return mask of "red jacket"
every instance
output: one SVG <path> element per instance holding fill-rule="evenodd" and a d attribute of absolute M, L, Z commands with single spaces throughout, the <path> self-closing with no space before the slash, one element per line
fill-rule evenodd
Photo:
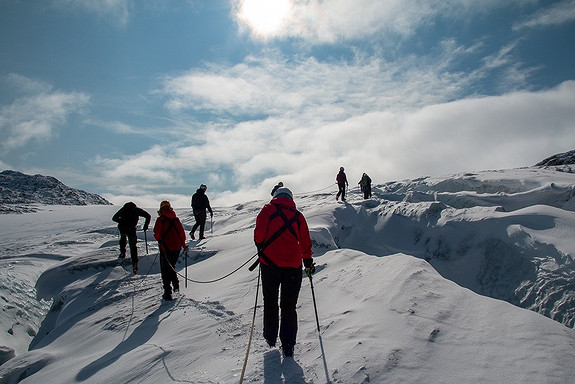
<path fill-rule="evenodd" d="M 337 174 L 336 179 L 337 184 L 341 186 L 346 184 L 347 182 L 348 184 L 347 179 L 345 173 L 342 171 L 341 171 Z"/>
<path fill-rule="evenodd" d="M 313 253 L 311 249 L 312 245 L 310 237 L 308 225 L 303 215 L 297 211 L 294 201 L 287 197 L 275 197 L 270 203 L 265 205 L 257 216 L 256 225 L 254 232 L 254 240 L 257 245 L 264 245 L 277 232 L 281 230 L 285 222 L 279 213 L 278 208 L 284 214 L 286 219 L 290 222 L 297 214 L 297 220 L 293 220 L 290 226 L 294 230 L 286 229 L 262 251 L 277 267 L 290 267 L 297 268 L 301 267 L 302 259 L 311 259 Z M 265 265 L 269 265 L 261 255 L 259 261 Z"/>
<path fill-rule="evenodd" d="M 186 238 L 185 231 L 179 219 L 171 208 L 165 208 L 160 212 L 160 216 L 156 220 L 154 228 L 154 237 L 158 242 L 162 250 L 166 251 L 177 251 L 186 246 Z"/>

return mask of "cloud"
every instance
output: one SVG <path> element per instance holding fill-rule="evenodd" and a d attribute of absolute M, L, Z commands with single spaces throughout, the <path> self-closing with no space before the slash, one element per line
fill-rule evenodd
<path fill-rule="evenodd" d="M 0 148 L 5 152 L 21 148 L 31 142 L 40 142 L 51 139 L 58 130 L 60 126 L 64 124 L 70 114 L 78 112 L 89 103 L 89 98 L 86 94 L 75 92 L 69 93 L 51 90 L 47 85 L 27 79 L 21 76 L 12 76 L 18 83 L 22 84 L 22 89 L 27 95 L 15 99 L 11 104 L 0 107 L 0 133 L 3 138 Z M 31 92 L 41 92 L 35 94 Z"/>
<path fill-rule="evenodd" d="M 446 1 L 424 0 L 363 0 L 359 1 L 337 0 L 326 1 L 316 0 L 306 0 L 290 1 L 289 11 L 282 10 L 285 14 L 282 18 L 278 18 L 278 25 L 274 27 L 266 24 L 262 29 L 259 19 L 250 19 L 243 10 L 257 0 L 233 0 L 233 7 L 237 22 L 241 31 L 249 31 L 254 38 L 263 40 L 289 38 L 300 38 L 314 44 L 333 43 L 343 40 L 356 40 L 384 33 L 404 37 L 413 35 L 420 27 L 434 23 L 433 19 L 438 16 L 460 19 L 473 16 L 499 7 L 508 6 L 515 3 L 520 5 L 536 0 L 511 0 L 504 2 L 496 0 L 487 0 L 472 2 L 465 0 Z"/>
<path fill-rule="evenodd" d="M 279 180 L 290 186 L 296 194 L 320 190 L 335 191 L 335 175 L 340 166 L 345 166 L 352 187 L 366 171 L 376 183 L 415 177 L 476 170 L 510 168 L 531 165 L 557 150 L 558 141 L 566 144 L 562 151 L 569 150 L 575 139 L 572 123 L 575 119 L 575 81 L 568 81 L 553 89 L 539 92 L 519 91 L 500 96 L 472 97 L 455 101 L 446 101 L 408 109 L 363 111 L 343 120 L 330 121 L 329 116 L 316 117 L 315 121 L 307 122 L 309 115 L 299 116 L 288 114 L 267 119 L 232 123 L 224 129 L 209 128 L 202 143 L 193 146 L 167 147 L 157 146 L 150 150 L 128 158 L 106 161 L 101 164 L 107 175 L 136 175 L 158 185 L 184 184 L 188 181 L 180 176 L 192 165 L 196 169 L 203 169 L 211 182 L 219 182 L 219 178 L 229 175 L 228 190 L 212 194 L 215 204 L 226 205 L 267 197 L 272 186 Z M 194 186 L 188 183 L 188 189 L 193 190 Z"/>
<path fill-rule="evenodd" d="M 0 77 L 1 82 L 4 86 L 17 94 L 22 94 L 26 95 L 30 94 L 47 93 L 52 90 L 52 86 L 45 82 L 33 79 L 14 73 L 10 73 L 5 76 Z"/>
<path fill-rule="evenodd" d="M 529 28 L 542 28 L 550 26 L 558 26 L 575 21 L 575 0 L 569 0 L 556 3 L 546 8 L 540 10 L 526 20 L 515 25 L 514 26 L 514 30 L 519 30 Z"/>
<path fill-rule="evenodd" d="M 446 51 L 437 58 L 420 58 L 410 57 L 392 62 L 376 56 L 366 57 L 359 55 L 350 62 L 321 62 L 312 57 L 296 59 L 288 61 L 276 52 L 270 52 L 249 56 L 242 62 L 231 67 L 213 65 L 206 69 L 194 69 L 184 74 L 165 79 L 161 93 L 167 98 L 166 107 L 174 112 L 189 110 L 201 110 L 233 117 L 290 114 L 329 115 L 335 120 L 350 116 L 350 111 L 392 108 L 416 107 L 442 101 L 455 96 L 466 86 L 481 76 L 480 70 L 464 75 L 456 72 L 452 73 L 445 70 L 451 61 L 468 54 L 466 50 L 454 45 L 447 44 L 442 47 Z"/>
<path fill-rule="evenodd" d="M 122 122 L 116 121 L 102 121 L 90 119 L 84 121 L 84 123 L 98 127 L 103 128 L 109 131 L 120 134 L 143 134 L 139 129 L 131 125 Z"/>

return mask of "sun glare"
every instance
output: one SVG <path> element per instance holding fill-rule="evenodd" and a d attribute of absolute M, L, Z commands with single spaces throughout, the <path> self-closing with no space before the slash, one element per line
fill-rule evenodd
<path fill-rule="evenodd" d="M 256 34 L 265 37 L 275 34 L 282 26 L 291 11 L 290 0 L 243 0 L 239 12 L 239 18 L 248 25 L 251 30 Z"/>

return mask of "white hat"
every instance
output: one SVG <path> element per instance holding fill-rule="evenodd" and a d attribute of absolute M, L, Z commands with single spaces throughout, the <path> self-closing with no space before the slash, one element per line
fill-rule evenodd
<path fill-rule="evenodd" d="M 272 197 L 278 197 L 281 195 L 285 195 L 291 199 L 293 200 L 293 195 L 290 189 L 289 189 L 285 187 L 281 187 L 283 188 L 279 188 L 274 192 L 274 196 Z"/>

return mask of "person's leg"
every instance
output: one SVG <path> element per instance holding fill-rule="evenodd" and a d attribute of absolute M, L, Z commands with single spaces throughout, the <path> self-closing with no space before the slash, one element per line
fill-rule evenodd
<path fill-rule="evenodd" d="M 206 220 L 207 216 L 205 212 L 203 213 L 198 214 L 199 226 L 200 233 L 199 234 L 199 238 L 202 239 L 204 238 L 204 233 Z"/>
<path fill-rule="evenodd" d="M 120 248 L 120 258 L 125 258 L 126 254 L 126 250 L 127 238 L 126 232 L 121 228 L 119 226 L 120 236 L 119 244 Z"/>
<path fill-rule="evenodd" d="M 283 268 L 284 274 L 281 283 L 281 295 L 280 302 L 281 314 L 280 337 L 284 353 L 289 356 L 293 351 L 293 347 L 296 342 L 298 324 L 296 307 L 302 282 L 302 273 L 301 268 Z"/>
<path fill-rule="evenodd" d="M 201 214 L 198 214 L 194 213 L 195 223 L 190 233 L 192 240 L 195 240 L 195 238 L 194 234 L 196 230 L 200 225 L 201 221 Z"/>
<path fill-rule="evenodd" d="M 173 287 L 174 291 L 179 291 L 179 282 L 178 275 L 175 268 L 176 268 L 176 264 L 179 257 L 180 252 L 179 250 L 177 251 L 170 251 L 168 255 L 168 257 L 170 264 L 171 268 L 170 269 L 170 281 Z"/>
<path fill-rule="evenodd" d="M 128 241 L 130 249 L 131 257 L 133 265 L 138 263 L 137 245 L 137 241 L 136 228 L 131 228 L 127 233 Z"/>
<path fill-rule="evenodd" d="M 163 298 L 167 300 L 171 300 L 171 292 L 172 294 L 171 282 L 169 272 L 171 268 L 165 252 L 162 250 L 160 250 L 160 263 L 161 275 L 164 292 Z"/>
<path fill-rule="evenodd" d="M 279 324 L 279 313 L 278 300 L 280 280 L 277 272 L 277 268 L 260 264 L 261 266 L 262 289 L 264 302 L 263 333 L 264 337 L 270 346 L 275 346 L 278 334 Z"/>

